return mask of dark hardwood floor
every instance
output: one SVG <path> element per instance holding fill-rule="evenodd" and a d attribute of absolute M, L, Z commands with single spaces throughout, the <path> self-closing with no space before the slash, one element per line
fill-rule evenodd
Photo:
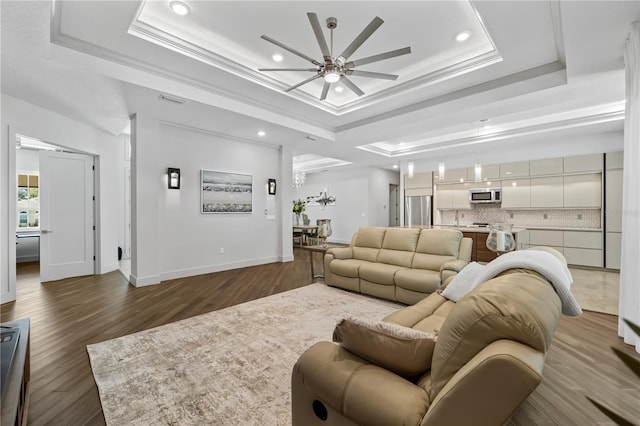
<path fill-rule="evenodd" d="M 97 389 L 90 368 L 86 345 L 118 337 L 280 292 L 310 284 L 309 252 L 295 248 L 295 262 L 271 264 L 169 281 L 155 286 L 133 288 L 118 271 L 100 276 L 82 277 L 40 284 L 38 263 L 18 264 L 18 300 L 1 306 L 1 321 L 32 317 L 31 353 L 31 394 L 28 420 L 31 425 L 103 425 L 104 421 Z M 543 383 L 515 413 L 509 424 L 516 425 L 556 424 L 561 425 L 610 424 L 585 398 L 590 396 L 636 422 L 640 417 L 640 383 L 609 349 L 611 345 L 631 354 L 636 353 L 617 337 L 617 316 L 586 312 L 581 318 L 561 318 L 545 367 Z M 316 272 L 322 266 L 317 255 Z"/>

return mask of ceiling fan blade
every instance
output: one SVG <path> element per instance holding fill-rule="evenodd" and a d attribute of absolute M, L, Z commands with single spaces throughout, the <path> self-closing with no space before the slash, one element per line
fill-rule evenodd
<path fill-rule="evenodd" d="M 369 24 L 351 43 L 340 56 L 342 59 L 347 60 L 382 24 L 384 21 L 380 18 L 376 16 Z"/>
<path fill-rule="evenodd" d="M 331 83 L 329 83 L 325 81 L 324 84 L 320 98 L 320 100 L 325 100 L 327 96 Z"/>
<path fill-rule="evenodd" d="M 312 81 L 322 76 L 319 74 L 317 74 L 297 84 L 286 89 L 285 92 L 288 92 L 299 87 Z"/>
<path fill-rule="evenodd" d="M 383 60 L 411 53 L 411 49 L 412 48 L 408 47 L 403 48 L 375 55 L 352 61 L 345 64 L 345 68 L 351 68 Z"/>
<path fill-rule="evenodd" d="M 391 80 L 395 80 L 400 76 L 396 75 L 383 73 L 364 71 L 356 70 L 347 70 L 344 72 L 348 75 L 351 75 L 363 77 L 382 79 Z"/>
<path fill-rule="evenodd" d="M 314 32 L 316 38 L 325 61 L 326 62 L 330 63 L 332 62 L 330 50 L 329 49 L 321 26 L 318 17 L 316 13 L 309 12 L 307 15 Z"/>
<path fill-rule="evenodd" d="M 316 68 L 261 68 L 263 69 L 258 69 L 258 71 L 303 71 L 316 72 L 319 70 Z"/>
<path fill-rule="evenodd" d="M 265 35 L 262 35 L 261 38 L 269 42 L 290 52 L 314 64 L 314 65 L 321 66 L 322 64 L 310 57 L 294 49 L 287 46 L 280 42 Z"/>
<path fill-rule="evenodd" d="M 364 95 L 364 92 L 359 88 L 351 81 L 346 77 L 344 75 L 341 79 L 342 83 L 358 96 L 360 96 Z"/>

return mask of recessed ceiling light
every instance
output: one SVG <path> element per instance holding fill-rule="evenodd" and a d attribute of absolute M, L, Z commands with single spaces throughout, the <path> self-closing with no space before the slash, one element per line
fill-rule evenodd
<path fill-rule="evenodd" d="M 336 86 L 334 90 L 336 91 L 334 92 L 339 92 L 337 93 L 343 92 L 344 88 L 341 86 Z"/>
<path fill-rule="evenodd" d="M 261 130 L 257 132 L 257 135 L 261 137 L 264 137 L 266 134 L 266 132 L 262 130 Z"/>
<path fill-rule="evenodd" d="M 468 31 L 464 31 L 456 35 L 456 41 L 461 42 L 465 41 L 469 38 L 471 33 Z"/>
<path fill-rule="evenodd" d="M 276 62 L 281 62 L 283 60 L 283 56 L 281 54 L 277 54 L 277 53 L 273 55 L 272 56 L 272 60 Z"/>
<path fill-rule="evenodd" d="M 170 6 L 174 13 L 175 13 L 181 16 L 187 15 L 190 11 L 190 10 L 189 6 L 185 3 L 181 1 L 171 1 Z"/>
<path fill-rule="evenodd" d="M 398 169 L 398 165 L 396 164 L 394 164 L 393 167 L 393 169 Z"/>

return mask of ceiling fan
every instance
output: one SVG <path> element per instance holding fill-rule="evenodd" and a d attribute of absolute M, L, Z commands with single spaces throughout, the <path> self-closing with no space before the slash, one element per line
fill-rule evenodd
<path fill-rule="evenodd" d="M 396 80 L 399 75 L 358 70 L 354 69 L 358 66 L 391 58 L 411 53 L 411 48 L 407 47 L 351 61 L 348 61 L 351 56 L 385 21 L 376 16 L 339 56 L 333 57 L 333 31 L 337 26 L 337 20 L 334 16 L 327 19 L 326 26 L 331 30 L 331 50 L 327 44 L 320 22 L 316 13 L 309 12 L 307 15 L 323 56 L 323 61 L 318 61 L 266 35 L 262 35 L 261 38 L 312 63 L 316 68 L 263 68 L 258 71 L 302 71 L 315 72 L 313 76 L 286 89 L 285 93 L 319 78 L 324 78 L 324 85 L 319 100 L 325 100 L 331 84 L 340 81 L 359 97 L 365 93 L 346 76 L 355 76 L 391 80 Z"/>

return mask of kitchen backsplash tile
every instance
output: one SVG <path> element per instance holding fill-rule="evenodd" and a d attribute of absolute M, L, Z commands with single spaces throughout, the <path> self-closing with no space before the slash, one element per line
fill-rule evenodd
<path fill-rule="evenodd" d="M 474 223 L 510 223 L 515 226 L 526 227 L 545 227 L 599 229 L 602 227 L 601 220 L 601 209 L 595 209 L 543 210 L 505 210 L 498 207 L 482 207 L 469 210 L 458 210 L 459 225 L 470 225 Z M 441 210 L 441 223 L 446 224 L 455 224 L 455 210 Z"/>

